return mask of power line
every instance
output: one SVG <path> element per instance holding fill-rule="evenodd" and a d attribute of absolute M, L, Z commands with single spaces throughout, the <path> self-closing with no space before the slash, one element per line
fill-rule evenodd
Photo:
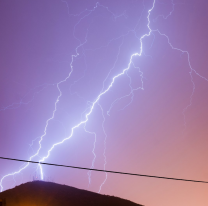
<path fill-rule="evenodd" d="M 62 167 L 65 167 L 77 169 L 88 170 L 100 172 L 104 172 L 111 173 L 120 174 L 136 176 L 147 177 L 162 179 L 174 180 L 181 181 L 191 182 L 200 183 L 208 183 L 207 181 L 202 181 L 186 179 L 173 178 L 169 177 L 156 176 L 141 174 L 130 173 L 115 171 L 106 170 L 96 169 L 80 167 L 65 165 L 55 164 L 42 162 L 32 161 L 17 159 L 2 157 L 0 157 L 0 159 L 10 160 L 23 162 L 32 163 L 47 165 Z"/>

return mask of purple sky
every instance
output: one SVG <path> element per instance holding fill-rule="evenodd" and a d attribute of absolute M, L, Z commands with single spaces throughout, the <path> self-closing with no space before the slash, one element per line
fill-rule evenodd
<path fill-rule="evenodd" d="M 86 115 L 92 109 L 87 122 L 74 131 L 72 137 L 54 148 L 45 162 L 86 167 L 119 171 L 208 181 L 208 168 L 207 164 L 208 150 L 208 100 L 207 96 L 208 86 L 208 49 L 208 2 L 204 0 L 156 0 L 154 7 L 150 13 L 150 21 L 151 35 L 142 39 L 142 55 L 131 58 L 134 53 L 140 53 L 141 49 L 140 37 L 148 32 L 148 10 L 153 7 L 154 0 L 102 0 L 98 2 L 93 0 L 38 0 L 34 1 L 18 0 L 1 0 L 0 5 L 0 100 L 0 156 L 13 158 L 28 159 L 39 151 L 33 160 L 38 161 L 47 156 L 52 145 L 70 136 L 73 127 L 86 119 Z M 92 191 L 121 197 L 148 206 L 159 206 L 163 205 L 174 206 L 208 206 L 208 184 L 191 183 L 122 175 L 108 174 L 107 179 L 105 173 L 92 172 L 90 180 L 87 171 L 47 166 L 43 166 L 44 179 Z M 33 176 L 40 176 L 40 169 L 33 163 L 16 175 L 5 177 L 1 183 L 4 190 L 32 180 Z M 15 172 L 24 167 L 22 163 L 4 160 L 0 160 L 0 178 Z M 131 61 L 130 67 L 127 72 L 115 79 L 112 87 L 100 97 L 99 101 L 92 107 L 99 95 L 109 87 L 113 78 L 127 68 Z M 42 137 L 40 151 L 39 142 Z"/>

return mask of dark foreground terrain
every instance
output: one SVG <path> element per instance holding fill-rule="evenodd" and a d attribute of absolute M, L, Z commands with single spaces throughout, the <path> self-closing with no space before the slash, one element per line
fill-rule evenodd
<path fill-rule="evenodd" d="M 104 195 L 99 194 L 84 190 L 79 189 L 72 187 L 49 182 L 39 181 L 35 181 L 33 182 L 29 182 L 21 185 L 9 190 L 3 191 L 5 192 L 0 193 L 0 199 L 6 199 L 6 206 L 142 206 L 127 200 L 116 197 Z"/>

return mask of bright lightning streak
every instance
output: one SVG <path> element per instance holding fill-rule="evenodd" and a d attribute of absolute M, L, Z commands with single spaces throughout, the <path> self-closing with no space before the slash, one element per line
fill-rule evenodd
<path fill-rule="evenodd" d="M 148 22 L 147 26 L 149 31 L 148 33 L 143 35 L 140 39 L 140 51 L 139 53 L 135 53 L 131 55 L 129 63 L 127 67 L 122 72 L 115 76 L 113 78 L 109 86 L 97 96 L 96 100 L 92 103 L 92 105 L 89 110 L 89 111 L 85 116 L 85 120 L 82 121 L 76 125 L 71 129 L 71 134 L 66 138 L 61 141 L 54 144 L 53 145 L 48 151 L 47 156 L 43 157 L 39 162 L 43 162 L 44 161 L 49 157 L 52 150 L 57 146 L 61 144 L 72 137 L 74 133 L 74 130 L 87 123 L 89 119 L 89 117 L 93 110 L 95 106 L 99 101 L 101 97 L 109 91 L 113 85 L 116 79 L 124 74 L 129 70 L 132 63 L 132 61 L 133 57 L 137 56 L 141 56 L 143 51 L 143 44 L 142 40 L 146 37 L 150 36 L 150 35 L 152 31 L 150 28 L 150 19 L 149 19 L 151 12 L 153 9 L 155 4 L 155 0 L 154 0 L 152 8 L 148 10 L 148 17 L 147 15 Z M 57 88 L 59 92 L 59 96 L 57 98 L 55 102 L 55 108 L 52 114 L 52 117 L 50 118 L 46 121 L 46 125 L 44 131 L 44 133 L 40 138 L 38 151 L 32 156 L 28 159 L 31 160 L 38 155 L 41 148 L 41 143 L 43 139 L 47 132 L 47 128 L 50 121 L 54 119 L 55 113 L 57 109 L 57 105 L 62 95 L 59 85 L 67 81 L 71 75 L 73 71 L 73 64 L 74 58 L 75 58 L 79 55 L 78 50 L 81 46 L 86 43 L 87 40 L 85 38 L 85 42 L 80 44 L 76 49 L 76 54 L 72 56 L 72 60 L 70 64 L 71 70 L 68 76 L 57 84 Z M 1 191 L 3 191 L 3 187 L 2 183 L 5 178 L 9 176 L 12 176 L 19 173 L 28 167 L 29 163 L 26 164 L 26 165 L 19 170 L 15 172 L 6 175 L 0 180 Z M 96 9 L 99 4 L 97 2 L 96 5 L 88 14 L 81 18 L 74 28 L 80 23 L 82 19 L 88 16 L 92 12 Z M 39 163 L 39 165 L 41 176 L 42 181 L 44 177 L 42 167 Z M 78 41 L 80 41 L 75 35 L 75 28 L 73 34 Z M 104 7 L 107 8 L 110 13 L 110 11 L 108 7 Z"/>
<path fill-rule="evenodd" d="M 168 41 L 168 43 L 172 49 L 179 51 L 186 54 L 188 59 L 188 62 L 190 70 L 189 75 L 190 73 L 191 80 L 193 87 L 192 93 L 190 97 L 190 103 L 184 108 L 183 112 L 184 116 L 184 121 L 185 119 L 185 113 L 187 109 L 191 106 L 194 93 L 195 89 L 195 84 L 193 80 L 193 73 L 194 73 L 201 78 L 207 81 L 208 81 L 205 77 L 202 76 L 192 68 L 190 60 L 190 56 L 188 51 L 185 51 L 179 48 L 174 47 L 171 43 L 169 37 L 165 34 L 161 33 L 158 29 L 153 31 L 150 27 L 150 15 L 155 6 L 155 4 L 156 0 L 154 0 L 151 9 L 148 10 L 147 21 L 148 19 L 147 27 L 149 32 L 143 35 L 139 38 L 140 44 L 140 49 L 138 53 L 135 53 L 130 56 L 130 59 L 127 67 L 120 73 L 114 76 L 109 86 L 105 89 L 104 88 L 104 83 L 103 85 L 103 89 L 88 109 L 89 110 L 85 115 L 84 120 L 83 120 L 78 123 L 73 127 L 72 127 L 70 135 L 66 138 L 65 138 L 61 141 L 54 144 L 52 146 L 48 151 L 46 156 L 40 159 L 39 162 L 44 162 L 50 155 L 53 149 L 57 146 L 63 143 L 67 140 L 71 138 L 73 136 L 75 129 L 79 128 L 83 125 L 85 129 L 86 123 L 87 123 L 92 112 L 96 104 L 99 105 L 99 101 L 103 95 L 104 95 L 110 90 L 114 83 L 115 83 L 116 79 L 125 74 L 129 75 L 128 74 L 128 71 L 132 65 L 134 66 L 133 62 L 133 58 L 137 56 L 140 57 L 143 53 L 143 38 L 148 37 L 155 32 L 159 33 L 160 35 L 165 37 Z M 60 89 L 60 84 L 67 81 L 73 71 L 73 64 L 74 58 L 76 58 L 79 54 L 77 49 L 81 47 L 86 43 L 86 39 L 85 38 L 85 42 L 80 44 L 76 49 L 76 54 L 72 56 L 72 60 L 70 64 L 71 70 L 69 74 L 65 79 L 61 81 L 56 85 L 59 92 L 59 95 L 55 103 L 55 108 L 53 112 L 52 117 L 47 120 L 43 135 L 41 137 L 39 143 L 39 148 L 36 154 L 35 154 L 28 159 L 30 160 L 36 156 L 37 156 L 41 148 L 41 143 L 43 138 L 46 134 L 48 125 L 50 121 L 54 118 L 55 113 L 57 109 L 57 105 L 61 96 L 62 96 L 62 93 Z M 12 175 L 13 176 L 19 173 L 27 167 L 28 167 L 29 163 L 26 164 L 26 165 L 16 172 L 6 175 L 0 180 L 1 192 L 3 189 L 2 183 L 5 178 Z M 103 6 L 96 2 L 96 6 L 92 9 L 94 10 L 85 10 L 89 13 L 83 16 L 75 26 L 76 27 L 81 21 L 83 19 L 90 15 L 98 6 L 101 6 L 108 9 L 109 12 L 113 14 L 108 8 Z M 166 19 L 173 13 L 175 4 L 174 4 L 173 0 L 171 0 L 171 1 L 173 5 L 173 10 L 166 16 L 161 16 L 165 19 Z M 41 165 L 39 164 L 40 169 L 41 173 L 41 179 L 43 179 L 43 171 Z M 100 187 L 99 193 L 101 189 L 106 180 L 106 178 Z M 80 41 L 75 35 L 75 28 L 74 30 L 74 36 L 80 43 Z M 133 95 L 131 86 L 130 85 L 131 91 L 129 95 Z M 105 160 L 104 168 L 106 164 L 106 157 L 104 157 L 104 162 Z M 83 12 L 79 14 L 80 15 L 84 14 L 83 13 Z M 115 19 L 117 16 L 114 15 Z M 105 145 L 106 143 L 106 138 L 105 140 Z M 105 148 L 104 150 L 104 155 L 105 153 Z M 102 109 L 102 113 L 103 115 L 103 111 Z M 143 75 L 143 73 L 140 74 Z M 93 166 L 94 162 L 92 165 Z"/>

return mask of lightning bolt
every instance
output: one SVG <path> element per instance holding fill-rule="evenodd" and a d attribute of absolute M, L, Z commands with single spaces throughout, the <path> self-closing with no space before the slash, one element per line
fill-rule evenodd
<path fill-rule="evenodd" d="M 185 113 L 187 109 L 191 106 L 194 93 L 195 89 L 195 84 L 193 80 L 193 73 L 194 73 L 201 78 L 208 81 L 208 79 L 200 75 L 197 71 L 193 69 L 191 65 L 189 52 L 175 47 L 172 45 L 168 36 L 157 29 L 153 31 L 150 27 L 150 16 L 153 9 L 155 8 L 156 0 L 153 0 L 152 7 L 148 10 L 147 19 L 147 24 L 148 32 L 142 35 L 139 39 L 140 45 L 139 52 L 134 53 L 130 55 L 129 61 L 127 66 L 119 73 L 112 78 L 110 83 L 106 89 L 104 84 L 108 77 L 110 73 L 109 72 L 107 76 L 103 83 L 103 87 L 101 91 L 94 101 L 90 103 L 89 107 L 86 109 L 85 114 L 81 121 L 76 124 L 72 128 L 69 136 L 54 144 L 52 146 L 47 152 L 47 155 L 41 158 L 38 162 L 44 162 L 50 155 L 53 149 L 58 146 L 62 144 L 73 136 L 76 129 L 83 127 L 85 131 L 91 134 L 95 135 L 95 138 L 93 150 L 92 150 L 94 157 L 91 167 L 94 167 L 94 164 L 96 156 L 94 152 L 96 139 L 96 135 L 94 132 L 90 132 L 86 130 L 86 125 L 96 105 L 100 107 L 103 117 L 103 121 L 102 125 L 105 136 L 104 145 L 104 154 L 103 152 L 104 160 L 104 170 L 107 164 L 106 157 L 106 140 L 107 136 L 105 132 L 104 127 L 105 118 L 103 110 L 99 102 L 104 95 L 111 89 L 118 78 L 126 74 L 130 81 L 129 85 L 130 89 L 130 93 L 123 97 L 131 96 L 131 100 L 127 107 L 133 100 L 133 92 L 139 89 L 143 89 L 143 74 L 139 68 L 140 75 L 142 83 L 142 87 L 140 87 L 133 89 L 131 85 L 131 79 L 128 72 L 133 65 L 134 69 L 135 67 L 133 60 L 134 58 L 139 57 L 144 54 L 143 47 L 143 39 L 155 33 L 157 33 L 162 36 L 165 37 L 169 45 L 172 49 L 180 52 L 187 55 L 187 58 L 190 70 L 189 72 L 193 88 L 189 104 L 185 107 L 183 111 L 184 117 L 185 122 Z M 61 88 L 60 90 L 60 85 L 65 82 L 69 79 L 73 71 L 73 64 L 74 60 L 79 54 L 78 49 L 82 47 L 87 41 L 87 37 L 83 43 L 76 37 L 75 33 L 75 29 L 78 24 L 85 18 L 89 16 L 96 8 L 101 7 L 105 8 L 115 19 L 121 16 L 126 14 L 125 13 L 121 14 L 122 15 L 117 16 L 110 11 L 109 8 L 104 6 L 97 2 L 95 6 L 92 10 L 86 10 L 77 15 L 72 16 L 82 16 L 75 26 L 73 33 L 75 39 L 79 42 L 79 46 L 76 49 L 76 54 L 72 55 L 72 59 L 70 65 L 71 69 L 67 77 L 63 80 L 56 84 L 57 90 L 59 91 L 59 95 L 55 102 L 55 109 L 54 109 L 51 117 L 47 120 L 43 135 L 40 137 L 39 144 L 39 148 L 35 154 L 28 159 L 31 160 L 38 155 L 41 148 L 41 143 L 47 132 L 47 128 L 50 121 L 54 119 L 55 113 L 57 110 L 57 105 L 62 95 Z M 3 191 L 3 181 L 6 177 L 10 176 L 14 176 L 14 175 L 19 173 L 28 167 L 29 163 L 27 163 L 21 168 L 17 171 L 6 175 L 0 180 L 1 191 Z M 173 6 L 171 12 L 167 16 L 159 15 L 166 19 L 173 13 L 175 5 L 173 0 L 170 0 Z M 43 170 L 39 163 L 40 175 L 41 173 L 41 179 L 45 178 L 44 177 Z M 99 191 L 100 192 L 103 186 L 107 179 L 107 173 L 105 179 L 101 185 Z M 61 1 L 64 3 L 68 5 L 66 1 Z M 116 102 L 120 100 L 120 99 L 114 101 Z M 90 174 L 89 176 L 89 182 L 90 180 Z"/>

